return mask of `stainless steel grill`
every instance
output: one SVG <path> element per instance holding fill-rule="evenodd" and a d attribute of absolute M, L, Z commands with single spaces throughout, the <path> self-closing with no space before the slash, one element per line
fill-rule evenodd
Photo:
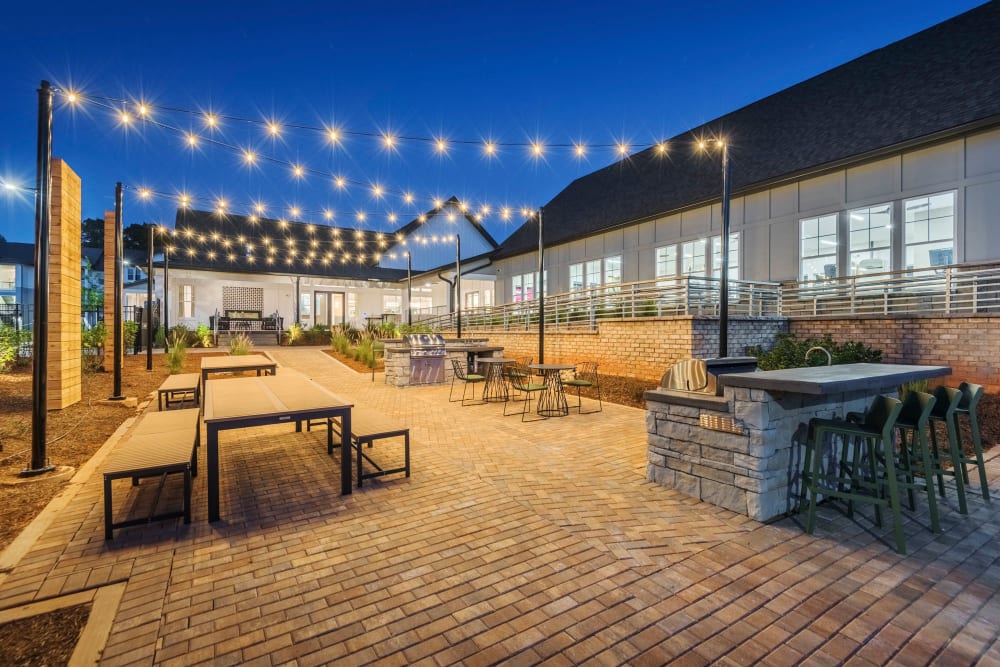
<path fill-rule="evenodd" d="M 695 393 L 722 395 L 722 387 L 717 380 L 718 376 L 728 373 L 752 372 L 757 370 L 756 357 L 728 357 L 713 359 L 688 359 L 679 361 L 669 368 L 661 379 L 660 386 L 665 389 Z"/>
<path fill-rule="evenodd" d="M 444 367 L 447 354 L 444 338 L 437 334 L 411 334 L 403 336 L 404 341 L 408 344 L 410 352 L 410 384 L 421 384 L 440 383 L 444 382 Z"/>

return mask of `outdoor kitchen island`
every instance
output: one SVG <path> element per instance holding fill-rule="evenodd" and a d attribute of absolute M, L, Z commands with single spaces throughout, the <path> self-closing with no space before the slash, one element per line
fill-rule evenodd
<path fill-rule="evenodd" d="M 477 358 L 484 357 L 502 356 L 503 347 L 490 346 L 485 338 L 446 339 L 436 334 L 409 334 L 398 340 L 385 341 L 384 363 L 386 383 L 399 387 L 415 385 L 451 383 L 453 374 L 452 360 L 458 361 L 470 373 L 476 372 Z"/>
<path fill-rule="evenodd" d="M 896 395 L 899 384 L 950 375 L 950 367 L 860 363 L 758 372 L 732 373 L 717 376 L 723 395 L 657 389 L 646 392 L 647 454 L 647 479 L 763 522 L 790 512 L 796 507 L 808 420 L 814 417 L 844 417 L 848 411 L 864 411 L 876 394 Z"/>

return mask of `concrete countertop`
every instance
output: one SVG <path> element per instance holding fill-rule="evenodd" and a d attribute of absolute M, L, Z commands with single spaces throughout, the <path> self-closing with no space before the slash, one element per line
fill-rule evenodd
<path fill-rule="evenodd" d="M 817 395 L 860 390 L 878 390 L 890 385 L 899 385 L 912 381 L 951 375 L 951 367 L 936 366 L 867 363 L 849 364 L 742 373 L 722 374 L 717 380 L 726 386 L 761 389 L 769 391 Z"/>

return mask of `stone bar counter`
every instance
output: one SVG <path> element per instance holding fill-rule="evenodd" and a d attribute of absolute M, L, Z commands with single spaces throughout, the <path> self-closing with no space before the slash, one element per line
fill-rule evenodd
<path fill-rule="evenodd" d="M 647 479 L 760 521 L 767 521 L 792 511 L 797 502 L 807 424 L 812 417 L 844 417 L 848 411 L 864 411 L 877 394 L 896 396 L 899 384 L 949 375 L 949 367 L 862 363 L 851 364 L 719 375 L 722 396 L 660 389 L 646 391 L 647 453 Z"/>
<path fill-rule="evenodd" d="M 445 348 L 447 355 L 444 361 L 444 369 L 443 382 L 447 384 L 452 382 L 453 371 L 451 360 L 456 360 L 467 367 L 475 368 L 475 360 L 480 357 L 502 356 L 503 347 L 490 346 L 486 338 L 445 339 Z M 385 354 L 384 359 L 386 382 L 391 385 L 399 387 L 411 386 L 410 350 L 406 343 L 398 339 L 385 340 Z"/>

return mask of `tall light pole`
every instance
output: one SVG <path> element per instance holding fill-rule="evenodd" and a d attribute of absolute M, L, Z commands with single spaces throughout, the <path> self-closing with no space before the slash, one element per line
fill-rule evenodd
<path fill-rule="evenodd" d="M 721 148 L 721 153 L 723 177 L 723 191 L 721 208 L 722 216 L 721 266 L 720 287 L 720 313 L 719 358 L 728 357 L 728 320 L 729 298 L 729 257 L 730 235 L 730 201 L 731 189 L 730 166 L 728 154 L 728 146 L 725 140 L 721 139 L 717 141 Z"/>
<path fill-rule="evenodd" d="M 163 310 L 161 319 L 164 332 L 164 352 L 168 352 L 168 340 L 169 326 L 168 322 L 169 302 L 169 284 L 168 280 L 169 264 L 169 253 L 170 251 L 169 238 L 164 241 L 164 269 L 163 292 Z M 165 227 L 162 233 L 167 234 Z"/>
<path fill-rule="evenodd" d="M 114 293 L 114 307 L 113 330 L 114 345 L 113 352 L 114 357 L 113 366 L 113 394 L 108 400 L 124 400 L 122 393 L 123 340 L 122 307 L 123 251 L 122 201 L 123 201 L 122 182 L 117 182 L 115 192 L 115 229 L 114 250 L 115 254 L 113 283 Z"/>
<path fill-rule="evenodd" d="M 33 347 L 32 445 L 30 467 L 20 472 L 21 476 L 32 476 L 53 470 L 54 466 L 47 465 L 46 446 L 47 402 L 47 361 L 48 341 L 47 318 L 49 306 L 49 267 L 51 206 L 51 182 L 53 91 L 48 81 L 42 81 L 38 94 L 37 148 L 35 203 L 35 247 Z"/>
<path fill-rule="evenodd" d="M 407 260 L 407 322 L 408 326 L 412 326 L 412 284 L 411 261 L 411 254 L 408 250 L 406 254 Z"/>
<path fill-rule="evenodd" d="M 536 297 L 538 300 L 539 324 L 538 347 L 538 364 L 544 363 L 544 334 L 545 322 L 544 299 L 544 285 L 543 262 L 544 249 L 543 240 L 543 208 L 540 208 L 537 213 L 538 225 L 538 282 L 536 290 Z"/>
<path fill-rule="evenodd" d="M 153 323 L 153 311 L 152 307 L 153 293 L 153 262 L 154 240 L 154 225 L 150 225 L 148 232 L 147 282 L 147 289 L 146 318 L 147 328 L 146 351 L 146 366 L 148 372 L 152 370 Z"/>
<path fill-rule="evenodd" d="M 461 338 L 461 277 L 460 261 L 461 249 L 461 244 L 460 235 L 456 233 L 456 278 L 455 283 L 456 305 L 457 333 L 457 337 Z"/>

